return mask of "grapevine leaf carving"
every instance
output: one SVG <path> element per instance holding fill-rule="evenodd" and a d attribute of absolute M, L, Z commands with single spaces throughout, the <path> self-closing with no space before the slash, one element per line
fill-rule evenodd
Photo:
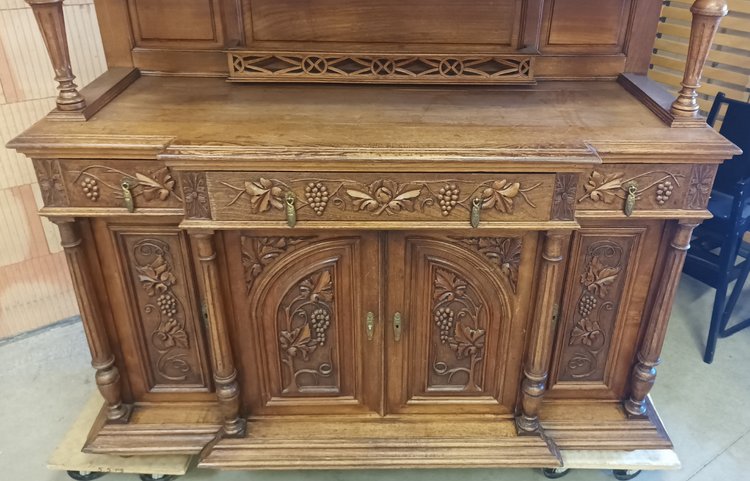
<path fill-rule="evenodd" d="M 142 188 L 143 196 L 147 201 L 151 201 L 157 198 L 161 201 L 165 201 L 174 191 L 176 183 L 168 168 L 165 167 L 154 172 L 153 176 L 148 176 L 139 172 L 135 172 L 135 176 Z"/>
<path fill-rule="evenodd" d="M 247 181 L 244 183 L 246 192 L 250 195 L 250 200 L 252 207 L 255 212 L 266 212 L 272 207 L 276 209 L 283 209 L 282 189 L 271 180 L 262 177 L 254 181 Z"/>
<path fill-rule="evenodd" d="M 623 173 L 617 173 L 603 174 L 597 171 L 593 171 L 590 176 L 584 187 L 586 194 L 579 202 L 583 200 L 587 197 L 596 202 L 602 201 L 608 204 L 614 202 L 616 195 L 615 193 L 622 188 L 623 182 Z"/>
<path fill-rule="evenodd" d="M 582 282 L 586 285 L 587 290 L 602 298 L 607 297 L 609 287 L 614 283 L 622 268 L 615 266 L 608 266 L 602 263 L 600 257 L 594 257 L 591 262 L 588 270 L 583 276 Z"/>
<path fill-rule="evenodd" d="M 475 329 L 461 321 L 459 321 L 456 326 L 454 336 L 448 340 L 448 344 L 456 353 L 457 359 L 462 359 L 466 357 L 481 355 L 481 351 L 484 346 L 485 336 L 485 331 L 481 329 Z"/>
<path fill-rule="evenodd" d="M 161 346 L 165 349 L 176 347 L 187 349 L 189 346 L 187 333 L 185 331 L 177 320 L 173 318 L 166 318 L 161 321 L 154 335 L 159 339 Z"/>
<path fill-rule="evenodd" d="M 582 318 L 577 323 L 572 331 L 569 343 L 570 345 L 583 344 L 587 346 L 591 346 L 595 344 L 603 334 L 602 335 L 601 327 L 598 321 L 586 318 Z"/>
<path fill-rule="evenodd" d="M 163 255 L 157 255 L 151 264 L 136 266 L 139 275 L 139 279 L 149 296 L 153 296 L 157 293 L 163 293 L 168 291 L 171 286 L 175 283 L 176 279 Z"/>

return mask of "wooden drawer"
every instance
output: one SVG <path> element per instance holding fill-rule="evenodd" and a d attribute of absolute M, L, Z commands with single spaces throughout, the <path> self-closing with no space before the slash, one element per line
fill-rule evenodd
<path fill-rule="evenodd" d="M 125 208 L 124 195 L 122 186 L 123 180 L 128 182 L 135 209 L 153 208 L 173 208 L 180 209 L 182 205 L 182 195 L 178 179 L 162 162 L 155 161 L 107 160 L 66 160 L 43 159 L 33 161 L 36 171 L 45 205 L 51 207 Z"/>
<path fill-rule="evenodd" d="M 313 174 L 226 172 L 209 172 L 204 179 L 186 174 L 184 185 L 206 186 L 212 219 L 219 221 L 283 221 L 287 220 L 286 201 L 291 196 L 298 222 L 315 221 L 461 222 L 470 225 L 472 206 L 476 203 L 480 206 L 480 222 L 572 220 L 577 181 L 575 174 L 560 174 L 567 182 L 556 182 L 556 174 L 499 173 L 458 175 L 450 174 L 415 174 L 349 173 Z M 568 187 L 568 196 L 563 196 L 565 208 L 560 207 L 560 201 L 554 202 L 556 185 Z M 208 217 L 208 208 L 198 209 L 188 204 L 187 217 Z M 186 189 L 186 199 L 190 195 Z"/>

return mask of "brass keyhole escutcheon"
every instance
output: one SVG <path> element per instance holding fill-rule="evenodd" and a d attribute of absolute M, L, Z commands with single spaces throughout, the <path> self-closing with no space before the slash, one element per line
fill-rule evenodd
<path fill-rule="evenodd" d="M 625 216 L 631 216 L 635 208 L 635 204 L 637 199 L 637 191 L 638 189 L 636 183 L 629 183 L 627 187 L 627 195 L 625 201 L 624 210 Z"/>
<path fill-rule="evenodd" d="M 471 224 L 473 228 L 477 228 L 480 224 L 481 206 L 481 198 L 475 198 L 472 200 L 471 217 Z"/>
<path fill-rule="evenodd" d="M 400 312 L 396 312 L 393 317 L 393 321 L 394 339 L 397 343 L 401 338 L 402 326 L 402 316 Z"/>
<path fill-rule="evenodd" d="M 375 317 L 373 312 L 367 312 L 366 319 L 366 327 L 367 337 L 369 341 L 373 341 L 375 326 Z"/>
<path fill-rule="evenodd" d="M 285 197 L 286 207 L 287 224 L 291 227 L 295 227 L 297 219 L 295 204 L 295 197 L 293 192 L 287 192 Z"/>
<path fill-rule="evenodd" d="M 130 213 L 134 212 L 134 201 L 133 196 L 131 190 L 132 186 L 129 180 L 125 179 L 121 181 L 121 186 L 123 198 L 123 202 L 124 206 Z"/>

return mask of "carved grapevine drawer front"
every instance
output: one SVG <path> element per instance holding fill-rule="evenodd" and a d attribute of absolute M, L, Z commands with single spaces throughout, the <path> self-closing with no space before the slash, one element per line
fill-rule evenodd
<path fill-rule="evenodd" d="M 59 161 L 70 205 L 81 207 L 125 207 L 125 199 L 127 195 L 123 190 L 123 181 L 127 182 L 135 208 L 181 208 L 183 199 L 177 176 L 173 175 L 169 168 L 158 162 L 152 161 L 121 161 L 114 165 L 108 161 L 73 160 L 69 161 Z"/>
<path fill-rule="evenodd" d="M 149 363 L 146 367 L 151 392 L 180 390 L 185 391 L 204 391 L 209 389 L 208 362 L 204 346 L 195 300 L 192 296 L 195 290 L 184 254 L 186 250 L 182 234 L 176 232 L 144 234 L 121 231 L 118 235 L 129 276 L 132 280 L 132 301 L 137 328 L 142 338 L 141 346 L 144 352 L 140 358 Z"/>
<path fill-rule="evenodd" d="M 691 165 L 666 165 L 662 166 L 622 165 L 613 164 L 598 167 L 580 178 L 579 195 L 577 202 L 579 210 L 623 210 L 631 185 L 635 196 L 635 205 L 634 210 L 693 209 L 696 202 L 689 200 L 690 196 L 689 192 L 696 192 L 694 185 L 700 182 L 694 177 Z"/>
<path fill-rule="evenodd" d="M 415 176 L 392 174 L 323 174 L 294 177 L 288 174 L 228 172 L 209 172 L 207 176 L 211 212 L 216 220 L 286 220 L 288 204 L 292 204 L 298 221 L 354 220 L 359 221 L 445 221 L 461 222 L 470 225 L 472 210 L 476 206 L 481 221 L 546 220 L 550 218 L 555 178 L 554 174 L 521 174 L 443 175 Z"/>

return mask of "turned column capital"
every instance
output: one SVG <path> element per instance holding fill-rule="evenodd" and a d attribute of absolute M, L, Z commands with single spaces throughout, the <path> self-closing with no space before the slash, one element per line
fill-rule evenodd
<path fill-rule="evenodd" d="M 55 75 L 55 79 L 58 83 L 58 94 L 56 100 L 58 110 L 71 111 L 84 110 L 86 103 L 77 86 L 74 82 L 75 77 L 71 65 L 65 26 L 63 8 L 63 0 L 26 0 L 33 12 L 42 35 Z"/>
<path fill-rule="evenodd" d="M 690 9 L 694 15 L 713 16 L 722 17 L 728 14 L 728 6 L 726 0 L 696 0 L 692 5 Z"/>
<path fill-rule="evenodd" d="M 722 17 L 728 14 L 727 0 L 696 0 L 691 7 L 692 20 L 688 51 L 681 89 L 671 107 L 670 111 L 676 118 L 697 117 L 699 109 L 697 101 L 697 89 L 701 86 L 700 81 L 703 69 L 720 22 Z"/>

